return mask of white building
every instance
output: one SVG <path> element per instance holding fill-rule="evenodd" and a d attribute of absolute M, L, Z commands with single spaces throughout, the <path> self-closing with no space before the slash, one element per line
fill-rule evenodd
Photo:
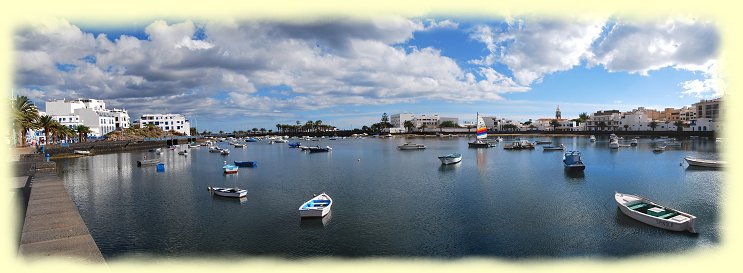
<path fill-rule="evenodd" d="M 190 121 L 180 114 L 146 114 L 141 116 L 139 122 L 140 126 L 144 127 L 148 124 L 152 124 L 159 127 L 164 131 L 168 131 L 172 130 L 186 135 L 190 135 Z"/>
<path fill-rule="evenodd" d="M 641 107 L 630 112 L 624 113 L 621 117 L 619 123 L 620 130 L 633 131 L 647 131 L 654 130 L 649 125 L 652 120 L 648 115 Z M 656 125 L 656 129 L 660 128 Z"/>
<path fill-rule="evenodd" d="M 615 131 L 619 130 L 620 126 L 619 121 L 620 123 L 621 115 L 618 110 L 607 110 L 605 111 L 599 111 L 595 113 L 585 122 L 585 126 L 587 131 Z"/>
<path fill-rule="evenodd" d="M 416 116 L 412 121 L 416 128 L 420 128 L 425 125 L 426 128 L 435 128 L 438 126 L 439 122 L 439 116 L 437 115 L 419 115 L 421 116 Z"/>
<path fill-rule="evenodd" d="M 410 113 L 403 113 L 401 114 L 397 114 L 391 115 L 390 122 L 392 124 L 394 128 L 404 128 L 404 123 L 407 121 L 411 121 L 415 119 L 415 115 Z"/>
<path fill-rule="evenodd" d="M 91 133 L 90 135 L 98 137 L 102 136 L 118 128 L 129 128 L 129 117 L 126 110 L 121 109 L 107 110 L 104 100 L 88 99 L 78 99 L 74 100 L 55 100 L 46 102 L 46 113 L 62 124 L 68 126 L 84 125 L 90 128 Z"/>

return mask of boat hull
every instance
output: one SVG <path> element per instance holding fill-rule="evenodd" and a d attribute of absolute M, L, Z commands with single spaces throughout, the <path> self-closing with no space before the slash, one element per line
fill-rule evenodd
<path fill-rule="evenodd" d="M 208 187 L 208 190 L 215 194 L 216 195 L 224 197 L 229 197 L 238 198 L 245 197 L 247 194 L 247 190 L 245 190 L 237 188 L 226 188 L 212 187 Z"/>
<path fill-rule="evenodd" d="M 460 156 L 456 157 L 443 156 L 439 157 L 438 157 L 442 164 L 446 165 L 451 164 L 455 164 L 461 162 L 462 158 L 461 154 Z"/>
<path fill-rule="evenodd" d="M 253 167 L 257 165 L 257 162 L 253 161 L 234 161 L 234 164 L 239 167 Z"/>
<path fill-rule="evenodd" d="M 149 160 L 143 160 L 137 161 L 137 166 L 150 165 L 152 165 L 160 163 L 160 161 L 155 159 L 151 159 Z"/>
<path fill-rule="evenodd" d="M 333 200 L 327 194 L 323 193 L 317 196 L 316 196 L 304 203 L 299 207 L 299 214 L 301 218 L 318 218 L 326 216 L 331 210 L 333 204 Z"/>
<path fill-rule="evenodd" d="M 660 228 L 672 231 L 688 231 L 696 234 L 693 224 L 696 217 L 689 214 L 663 207 L 649 200 L 640 198 L 636 196 L 617 193 L 615 195 L 615 200 L 619 209 L 626 215 L 636 220 L 649 225 Z M 629 200 L 635 200 L 646 203 L 655 207 L 658 207 L 672 212 L 679 213 L 677 217 L 684 218 L 686 220 L 678 221 L 674 221 L 674 217 L 670 219 L 664 219 L 652 216 L 630 209 L 629 205 L 638 203 L 635 201 L 626 201 Z"/>
<path fill-rule="evenodd" d="M 469 142 L 468 145 L 468 147 L 473 148 L 488 148 L 493 147 L 493 145 L 489 143 L 485 142 Z"/>
<path fill-rule="evenodd" d="M 706 160 L 696 159 L 688 157 L 684 157 L 685 160 L 689 166 L 699 167 L 710 168 L 721 168 L 724 166 L 724 162 L 720 161 Z"/>

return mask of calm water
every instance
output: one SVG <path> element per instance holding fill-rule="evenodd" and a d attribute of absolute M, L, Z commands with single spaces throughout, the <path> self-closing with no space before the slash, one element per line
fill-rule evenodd
<path fill-rule="evenodd" d="M 641 139 L 639 146 L 611 151 L 605 138 L 591 144 L 586 137 L 531 137 L 532 140 L 550 140 L 581 151 L 587 167 L 582 175 L 564 172 L 561 152 L 543 152 L 542 148 L 520 151 L 502 150 L 502 144 L 490 149 L 469 149 L 466 138 L 428 138 L 409 139 L 427 146 L 425 150 L 400 151 L 395 148 L 406 139 L 351 139 L 304 141 L 305 145 L 331 145 L 331 153 L 306 153 L 285 144 L 251 143 L 244 149 L 231 148 L 230 156 L 208 153 L 206 148 L 191 149 L 187 158 L 165 148 L 160 158 L 166 165 L 166 172 L 157 172 L 155 167 L 136 167 L 136 161 L 155 154 L 142 151 L 58 160 L 59 173 L 100 249 L 107 259 L 128 256 L 182 257 L 187 256 L 274 256 L 294 258 L 326 256 L 347 257 L 506 257 L 510 258 L 592 256 L 626 257 L 658 253 L 677 253 L 696 248 L 718 245 L 720 236 L 719 216 L 723 171 L 687 168 L 683 156 L 719 158 L 714 140 L 686 140 L 682 147 L 674 147 L 660 154 L 653 153 L 651 139 Z M 621 214 L 613 199 L 615 191 L 644 195 L 660 203 L 696 215 L 698 235 L 671 232 L 646 225 Z M 331 213 L 322 220 L 299 220 L 297 209 L 303 202 L 324 190 L 335 200 Z M 206 186 L 239 187 L 249 190 L 247 198 L 241 200 L 212 196 Z M 224 175 L 220 166 L 225 161 L 242 160 L 258 161 L 258 167 L 240 169 L 238 174 Z M 461 164 L 442 166 L 436 156 L 458 151 L 464 156 Z"/>

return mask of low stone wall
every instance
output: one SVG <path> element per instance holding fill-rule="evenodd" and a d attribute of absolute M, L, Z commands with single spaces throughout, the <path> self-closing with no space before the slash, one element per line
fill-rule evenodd
<path fill-rule="evenodd" d="M 163 147 L 170 145 L 172 141 L 161 140 L 159 141 L 103 141 L 93 142 L 71 143 L 67 147 L 63 147 L 60 145 L 51 145 L 45 148 L 45 153 L 51 156 L 55 156 L 67 154 L 73 154 L 75 150 L 82 150 L 89 151 L 94 154 L 109 153 L 113 153 L 127 151 L 149 149 Z"/>

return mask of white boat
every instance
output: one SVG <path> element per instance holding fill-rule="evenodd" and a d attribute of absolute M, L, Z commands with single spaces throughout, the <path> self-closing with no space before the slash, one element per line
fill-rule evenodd
<path fill-rule="evenodd" d="M 479 111 L 476 116 L 477 123 L 476 136 L 476 140 L 468 143 L 468 147 L 473 148 L 489 148 L 494 146 L 490 143 L 486 141 L 487 135 L 487 129 L 484 121 L 481 116 L 480 118 L 479 115 Z"/>
<path fill-rule="evenodd" d="M 234 146 L 236 148 L 245 148 L 246 146 L 245 144 L 235 143 Z"/>
<path fill-rule="evenodd" d="M 668 141 L 664 144 L 666 144 L 666 146 L 681 146 L 683 142 L 675 140 L 670 140 L 672 141 Z"/>
<path fill-rule="evenodd" d="M 238 198 L 245 197 L 247 194 L 247 190 L 236 188 L 230 188 L 212 187 L 208 187 L 208 190 L 219 196 L 228 197 L 234 197 Z"/>
<path fill-rule="evenodd" d="M 591 142 L 596 142 L 596 137 L 594 135 L 590 135 L 589 140 Z"/>
<path fill-rule="evenodd" d="M 667 146 L 657 146 L 653 148 L 653 151 L 656 152 L 661 152 L 665 151 L 666 147 Z"/>
<path fill-rule="evenodd" d="M 273 142 L 276 143 L 287 143 L 288 141 L 284 139 L 280 138 L 276 139 L 274 139 Z"/>
<path fill-rule="evenodd" d="M 220 152 L 221 155 L 229 155 L 230 151 L 227 149 L 222 149 Z"/>
<path fill-rule="evenodd" d="M 198 148 L 201 146 L 197 145 L 193 144 L 194 145 L 190 144 L 187 146 L 190 148 Z"/>
<path fill-rule="evenodd" d="M 634 219 L 649 225 L 673 231 L 687 231 L 695 233 L 694 224 L 696 217 L 690 214 L 660 205 L 646 198 L 640 196 L 620 193 L 615 193 L 615 201 L 622 212 L 626 215 Z"/>
<path fill-rule="evenodd" d="M 726 162 L 725 161 L 701 159 L 689 157 L 685 157 L 684 159 L 687 163 L 690 166 L 699 167 L 716 168 L 720 168 L 724 167 Z"/>
<path fill-rule="evenodd" d="M 459 153 L 454 153 L 443 156 L 439 156 L 438 158 L 442 163 L 443 164 L 453 164 L 461 162 L 462 158 L 462 155 Z"/>
<path fill-rule="evenodd" d="M 220 153 L 222 149 L 216 146 L 210 146 L 208 151 L 211 153 Z"/>
<path fill-rule="evenodd" d="M 147 165 L 152 165 L 160 163 L 161 162 L 157 159 L 146 159 L 145 157 L 145 159 L 137 161 L 137 166 L 142 167 L 140 166 Z"/>
<path fill-rule="evenodd" d="M 543 151 L 548 151 L 561 150 L 565 150 L 565 148 L 564 144 L 560 144 L 559 146 L 543 146 Z"/>
<path fill-rule="evenodd" d="M 410 143 L 403 143 L 405 144 L 397 145 L 398 149 L 403 150 L 410 150 L 421 149 L 425 149 L 426 147 L 426 146 L 422 144 Z"/>
<path fill-rule="evenodd" d="M 162 149 L 160 148 L 158 148 L 154 150 L 155 154 L 159 154 L 158 155 L 162 153 Z"/>
<path fill-rule="evenodd" d="M 91 152 L 90 151 L 80 150 L 74 150 L 74 154 L 87 155 L 91 155 Z"/>
<path fill-rule="evenodd" d="M 323 217 L 329 213 L 331 209 L 333 202 L 332 198 L 324 192 L 319 195 L 317 195 L 311 199 L 304 203 L 299 207 L 299 214 L 301 218 L 310 217 Z"/>
<path fill-rule="evenodd" d="M 618 149 L 620 146 L 618 140 L 616 138 L 612 138 L 609 144 L 609 148 L 614 149 Z"/>
<path fill-rule="evenodd" d="M 316 147 L 310 147 L 306 148 L 308 149 L 310 153 L 319 152 L 328 152 L 333 149 L 332 148 L 328 146 L 324 147 L 314 146 Z"/>
<path fill-rule="evenodd" d="M 181 155 L 188 155 L 188 150 L 181 150 L 183 151 L 179 151 L 178 154 Z"/>
<path fill-rule="evenodd" d="M 637 146 L 638 144 L 638 140 L 639 139 L 636 138 L 632 139 L 632 140 L 630 144 L 632 146 Z"/>

